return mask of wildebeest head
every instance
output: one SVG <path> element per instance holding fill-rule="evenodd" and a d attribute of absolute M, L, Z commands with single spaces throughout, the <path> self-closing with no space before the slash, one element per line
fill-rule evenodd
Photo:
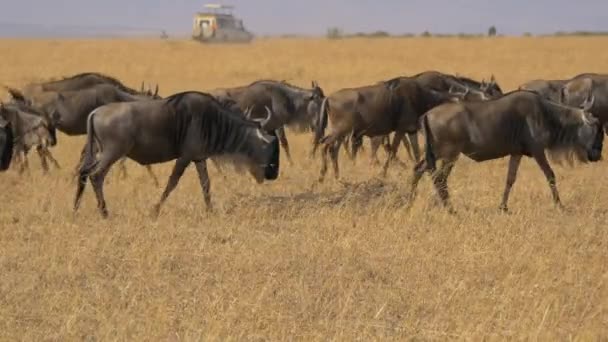
<path fill-rule="evenodd" d="M 249 164 L 249 171 L 258 183 L 261 183 L 265 180 L 274 180 L 278 178 L 280 165 L 280 153 L 278 137 L 275 131 L 268 129 L 268 125 L 272 119 L 272 111 L 266 106 L 267 117 L 263 119 L 255 119 L 251 118 L 252 111 L 250 107 L 245 113 L 245 118 L 256 123 L 258 127 L 254 130 L 255 138 L 259 143 L 254 146 L 256 150 L 251 157 L 253 159 Z"/>
<path fill-rule="evenodd" d="M 315 80 L 311 82 L 312 87 L 308 97 L 304 99 L 305 103 L 305 113 L 303 113 L 304 120 L 305 124 L 300 125 L 299 130 L 302 131 L 309 129 L 314 130 L 317 124 L 318 114 L 320 110 L 322 102 L 325 97 L 324 93 L 322 89 Z"/>
<path fill-rule="evenodd" d="M 47 146 L 54 146 L 56 143 L 56 139 L 54 127 L 50 124 L 48 120 L 34 109 L 22 103 L 10 103 L 6 105 L 0 101 L 0 115 L 10 122 L 14 131 L 13 138 L 18 141 L 23 146 L 27 148 L 38 145 Z"/>
<path fill-rule="evenodd" d="M 449 93 L 455 96 L 456 99 L 460 101 L 485 101 L 491 99 L 487 94 L 480 90 L 471 89 L 470 87 L 464 87 L 464 89 L 457 89 L 452 85 L 449 90 Z"/>
<path fill-rule="evenodd" d="M 604 135 L 600 121 L 593 115 L 590 111 L 594 103 L 594 96 L 590 95 L 583 103 L 581 106 L 581 114 L 583 121 L 583 125 L 579 128 L 578 137 L 578 141 L 585 150 L 587 159 L 592 162 L 600 161 L 602 152 Z"/>
<path fill-rule="evenodd" d="M 6 171 L 9 167 L 12 159 L 13 151 L 13 143 L 14 145 L 11 123 L 3 118 L 0 113 L 0 171 Z"/>
<path fill-rule="evenodd" d="M 480 90 L 489 96 L 493 98 L 501 96 L 503 94 L 502 90 L 498 84 L 493 74 L 492 74 L 489 81 L 482 80 Z"/>

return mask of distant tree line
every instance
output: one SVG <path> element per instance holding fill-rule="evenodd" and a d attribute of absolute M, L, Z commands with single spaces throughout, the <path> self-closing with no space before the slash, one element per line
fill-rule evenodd
<path fill-rule="evenodd" d="M 495 26 L 490 26 L 486 34 L 480 33 L 432 33 L 426 30 L 418 34 L 411 33 L 397 34 L 392 34 L 381 30 L 368 33 L 361 32 L 353 33 L 347 33 L 337 27 L 331 27 L 327 29 L 326 38 L 331 39 L 360 38 L 372 38 L 395 37 L 444 37 L 467 38 L 493 37 L 502 36 Z M 599 36 L 608 35 L 608 31 L 558 31 L 551 34 L 540 34 L 536 36 Z M 525 37 L 535 36 L 529 32 L 525 32 L 521 35 Z"/>

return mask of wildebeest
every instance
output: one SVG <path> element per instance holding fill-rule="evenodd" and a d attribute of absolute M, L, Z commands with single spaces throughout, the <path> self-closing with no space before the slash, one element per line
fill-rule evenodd
<path fill-rule="evenodd" d="M 340 146 L 349 134 L 353 140 L 362 136 L 372 137 L 386 135 L 395 132 L 389 157 L 385 163 L 383 173 L 386 174 L 389 162 L 393 158 L 404 134 L 415 135 L 418 129 L 418 117 L 431 108 L 439 104 L 454 99 L 450 95 L 438 92 L 419 85 L 414 78 L 399 77 L 394 79 L 363 87 L 342 89 L 328 96 L 322 103 L 319 122 L 316 129 L 315 140 L 323 145 L 322 156 L 322 166 L 319 181 L 323 181 L 325 175 L 327 171 L 327 154 L 331 154 L 335 177 L 339 178 L 338 161 L 338 153 Z M 329 124 L 330 132 L 325 136 L 325 128 Z M 417 139 L 410 139 L 413 144 Z"/>
<path fill-rule="evenodd" d="M 17 90 L 13 89 L 9 90 L 14 100 L 21 103 L 31 104 L 31 106 L 43 112 L 46 117 L 50 118 L 56 128 L 69 136 L 83 135 L 87 133 L 86 128 L 87 116 L 95 109 L 103 105 L 115 102 L 127 102 L 144 100 L 148 100 L 159 97 L 157 93 L 147 95 L 134 95 L 123 90 L 111 83 L 92 84 L 87 88 L 76 90 L 54 91 L 46 91 L 42 93 L 38 93 L 35 97 L 28 98 Z M 150 166 L 146 166 L 146 169 L 152 178 L 155 184 L 158 185 L 158 181 Z M 121 163 L 122 172 L 126 177 L 126 170 L 123 159 Z"/>
<path fill-rule="evenodd" d="M 601 74 L 591 73 L 582 73 L 577 75 L 576 75 L 569 79 L 553 79 L 549 80 L 541 79 L 535 79 L 527 82 L 519 86 L 517 90 L 524 90 L 533 91 L 538 93 L 542 96 L 553 101 L 559 102 L 561 100 L 562 88 L 570 81 L 588 77 L 601 76 Z"/>
<path fill-rule="evenodd" d="M 11 123 L 12 136 L 14 141 L 13 148 L 13 156 L 19 159 L 20 165 L 20 174 L 29 167 L 27 155 L 32 148 L 36 148 L 41 160 L 42 167 L 44 172 L 48 172 L 48 159 L 53 163 L 56 168 L 60 168 L 59 164 L 49 151 L 49 147 L 54 145 L 56 141 L 54 129 L 50 123 L 32 108 L 24 104 L 13 103 L 5 104 L 0 102 L 0 116 Z"/>
<path fill-rule="evenodd" d="M 458 91 L 469 89 L 480 91 L 490 98 L 494 98 L 502 95 L 503 91 L 492 74 L 489 81 L 482 80 L 481 82 L 467 77 L 453 75 L 433 70 L 430 71 L 427 71 L 411 76 L 417 80 L 421 86 L 424 86 L 437 91 L 447 91 L 452 88 Z"/>
<path fill-rule="evenodd" d="M 453 75 L 433 70 L 429 70 L 409 77 L 415 80 L 421 86 L 438 92 L 449 93 L 464 101 L 485 100 L 498 97 L 502 95 L 502 91 L 493 74 L 487 83 L 484 79 L 480 82 L 467 77 Z M 371 157 L 372 163 L 379 163 L 377 156 L 377 151 L 382 144 L 386 152 L 390 151 L 390 140 L 389 136 L 378 136 L 374 137 L 370 137 L 371 149 Z M 405 136 L 402 140 L 403 144 L 411 159 L 418 161 L 420 154 L 417 141 L 410 141 L 417 138 L 417 134 Z M 351 142 L 352 146 L 350 154 L 353 159 L 355 158 L 358 150 L 362 143 L 362 136 L 358 139 L 355 139 Z"/>
<path fill-rule="evenodd" d="M 161 206 L 175 187 L 190 162 L 195 164 L 203 191 L 204 198 L 207 208 L 211 210 L 210 186 L 206 161 L 210 157 L 229 154 L 243 158 L 258 183 L 268 180 L 277 179 L 279 172 L 279 142 L 273 130 L 267 131 L 272 118 L 272 112 L 267 108 L 268 117 L 260 122 L 248 121 L 239 115 L 227 111 L 212 95 L 191 91 L 176 94 L 162 100 L 116 103 L 106 105 L 98 108 L 89 115 L 87 122 L 87 140 L 79 174 L 79 180 L 75 199 L 74 210 L 78 209 L 83 191 L 88 177 L 91 181 L 97 197 L 99 211 L 104 218 L 108 215 L 103 194 L 104 179 L 109 169 L 116 161 L 125 156 L 143 165 L 165 162 L 176 159 L 175 165 L 166 187 L 158 203 L 154 208 L 154 212 L 158 215 Z"/>
<path fill-rule="evenodd" d="M 19 102 L 26 103 L 46 114 L 54 123 L 58 130 L 70 136 L 86 134 L 86 123 L 88 114 L 96 108 L 105 104 L 116 102 L 126 102 L 151 99 L 153 96 L 143 95 L 134 95 L 126 92 L 111 84 L 97 84 L 86 88 L 78 90 L 52 91 L 48 91 L 31 98 L 30 98 L 14 89 L 10 89 L 13 99 Z"/>
<path fill-rule="evenodd" d="M 231 99 L 236 101 L 242 112 L 251 107 L 253 118 L 265 117 L 266 113 L 264 108 L 269 107 L 273 113 L 273 118 L 269 124 L 269 129 L 277 130 L 280 143 L 289 162 L 292 163 L 289 146 L 283 126 L 286 126 L 299 132 L 307 131 L 314 127 L 317 118 L 320 105 L 325 96 L 323 91 L 315 81 L 312 82 L 312 88 L 308 89 L 302 88 L 283 81 L 267 80 L 259 80 L 245 86 L 230 88 L 217 88 L 209 92 L 219 100 Z"/>
<path fill-rule="evenodd" d="M 594 162 L 600 160 L 604 137 L 598 120 L 589 111 L 593 104 L 593 98 L 588 98 L 581 109 L 571 107 L 546 99 L 534 92 L 518 90 L 506 94 L 500 98 L 483 102 L 465 102 L 444 104 L 430 110 L 421 118 L 425 140 L 425 158 L 416 165 L 411 181 L 410 204 L 414 198 L 417 184 L 425 171 L 429 171 L 432 175 L 435 187 L 443 204 L 452 210 L 448 200 L 447 178 L 461 153 L 475 161 L 480 162 L 510 156 L 507 179 L 500 208 L 506 211 L 509 194 L 515 180 L 522 156 L 533 157 L 542 170 L 549 184 L 555 204 L 561 206 L 554 173 L 548 162 L 545 151 L 554 152 L 573 151 L 580 160 Z M 437 170 L 436 161 L 442 161 L 442 165 Z"/>
<path fill-rule="evenodd" d="M 75 91 L 84 89 L 101 84 L 111 85 L 122 91 L 132 95 L 145 95 L 144 90 L 138 91 L 125 85 L 117 79 L 113 77 L 99 73 L 93 72 L 86 72 L 67 77 L 57 80 L 30 83 L 23 88 L 21 92 L 27 98 L 35 98 L 39 95 L 48 92 Z"/>
<path fill-rule="evenodd" d="M 10 121 L 6 120 L 0 115 L 0 171 L 6 171 L 10 166 L 13 154 L 13 138 L 12 129 Z"/>

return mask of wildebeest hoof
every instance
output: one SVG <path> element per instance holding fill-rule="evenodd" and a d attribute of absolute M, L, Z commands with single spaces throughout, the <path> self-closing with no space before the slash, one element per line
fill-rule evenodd
<path fill-rule="evenodd" d="M 105 219 L 107 219 L 109 215 L 108 210 L 104 208 L 102 209 L 100 209 L 100 213 L 102 218 Z"/>
<path fill-rule="evenodd" d="M 500 205 L 499 210 L 504 213 L 508 213 L 509 211 L 507 206 L 505 205 Z"/>

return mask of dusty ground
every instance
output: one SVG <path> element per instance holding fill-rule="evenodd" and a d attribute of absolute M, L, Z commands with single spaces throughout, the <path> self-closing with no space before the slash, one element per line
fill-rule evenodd
<path fill-rule="evenodd" d="M 505 159 L 480 164 L 461 158 L 449 181 L 457 213 L 454 217 L 435 207 L 429 178 L 422 181 L 418 200 L 409 212 L 399 206 L 411 169 L 394 166 L 385 180 L 379 179 L 380 168 L 370 167 L 367 148 L 355 165 L 342 156 L 342 182 L 329 181 L 313 187 L 319 171 L 320 161 L 308 159 L 310 136 L 290 134 L 295 165 L 283 161 L 280 180 L 259 186 L 246 176 L 227 171 L 225 179 L 211 167 L 212 195 L 217 212 L 207 215 L 194 169 L 189 169 L 156 221 L 148 213 L 161 194 L 139 165 L 128 161 L 128 179 L 111 173 L 105 190 L 111 217 L 106 221 L 99 218 L 92 192 L 87 188 L 82 209 L 75 217 L 70 210 L 75 187 L 69 178 L 84 139 L 61 135 L 54 153 L 64 167 L 44 177 L 33 154 L 31 175 L 19 177 L 14 170 L 0 175 L 0 339 L 5 340 L 266 340 L 441 339 L 522 338 L 591 340 L 608 337 L 608 232 L 608 190 L 606 162 L 576 167 L 554 166 L 566 212 L 554 210 L 544 177 L 532 160 L 525 159 L 510 201 L 511 214 L 500 214 L 497 209 L 506 175 Z M 505 92 L 530 79 L 570 77 L 579 72 L 606 72 L 608 38 L 546 38 L 432 39 L 413 38 L 365 40 L 265 40 L 242 46 L 206 46 L 187 41 L 129 40 L 0 40 L 0 83 L 19 87 L 30 81 L 88 71 L 106 72 L 137 88 L 142 81 L 159 83 L 162 94 L 244 84 L 260 78 L 284 79 L 305 87 L 314 79 L 328 92 L 431 69 L 481 78 L 494 74 Z M 167 164 L 154 166 L 164 185 L 172 165 Z"/>

